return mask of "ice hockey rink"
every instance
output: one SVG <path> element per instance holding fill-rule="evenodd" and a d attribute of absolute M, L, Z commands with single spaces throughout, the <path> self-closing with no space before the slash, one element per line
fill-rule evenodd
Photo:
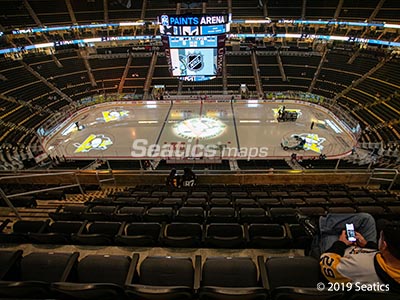
<path fill-rule="evenodd" d="M 328 158 L 338 158 L 348 155 L 357 142 L 350 130 L 335 116 L 325 108 L 318 105 L 299 101 L 283 101 L 275 102 L 258 100 L 223 101 L 193 100 L 191 101 L 159 101 L 113 102 L 100 104 L 85 108 L 75 113 L 67 119 L 43 141 L 43 146 L 50 155 L 56 155 L 74 159 L 101 158 L 107 159 L 156 158 L 174 159 L 179 158 L 260 159 L 278 159 L 290 157 L 293 152 L 304 158 L 319 157 L 322 153 Z M 298 117 L 296 121 L 278 122 L 279 110 L 296 112 Z M 290 147 L 296 144 L 296 136 L 305 141 L 303 150 L 294 150 Z M 289 145 L 289 149 L 285 151 L 281 143 Z M 311 130 L 312 121 L 314 125 Z"/>

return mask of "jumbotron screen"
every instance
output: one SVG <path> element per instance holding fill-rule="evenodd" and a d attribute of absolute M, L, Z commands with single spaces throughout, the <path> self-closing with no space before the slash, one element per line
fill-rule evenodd
<path fill-rule="evenodd" d="M 225 33 L 229 31 L 229 23 L 230 19 L 228 15 L 163 15 L 158 17 L 162 39 L 165 50 L 166 58 L 168 62 L 171 76 L 177 77 L 181 80 L 192 81 L 200 81 L 209 80 L 214 78 L 222 73 L 222 67 L 225 51 L 225 41 L 226 37 Z"/>

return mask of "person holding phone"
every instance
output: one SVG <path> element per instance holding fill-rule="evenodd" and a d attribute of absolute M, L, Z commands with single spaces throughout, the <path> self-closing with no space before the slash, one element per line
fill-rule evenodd
<path fill-rule="evenodd" d="M 385 223 L 379 233 L 378 245 L 375 241 L 376 239 L 376 226 L 372 215 L 362 213 L 349 215 L 345 214 L 333 214 L 320 218 L 320 238 L 321 246 L 330 248 L 323 249 L 320 259 L 321 272 L 329 282 L 366 284 L 380 286 L 385 291 L 400 293 L 400 223 L 390 222 Z M 325 233 L 335 233 L 335 240 L 332 244 L 333 236 Z"/>

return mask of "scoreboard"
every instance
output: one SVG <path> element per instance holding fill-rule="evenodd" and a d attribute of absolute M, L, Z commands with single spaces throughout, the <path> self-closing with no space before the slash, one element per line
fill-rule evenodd
<path fill-rule="evenodd" d="M 214 78 L 222 73 L 222 67 L 225 51 L 225 45 L 226 33 L 229 32 L 229 27 L 231 19 L 229 15 L 196 15 L 189 14 L 185 15 L 162 15 L 157 18 L 160 25 L 160 29 L 171 76 L 177 77 L 178 79 L 188 81 L 200 81 L 209 80 Z"/>

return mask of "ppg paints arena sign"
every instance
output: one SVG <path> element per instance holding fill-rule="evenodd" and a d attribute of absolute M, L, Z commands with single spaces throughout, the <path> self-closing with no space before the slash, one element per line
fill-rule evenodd
<path fill-rule="evenodd" d="M 225 131 L 226 125 L 216 118 L 212 118 L 203 116 L 204 117 L 199 117 L 187 119 L 178 123 L 174 125 L 173 129 L 176 135 L 186 139 L 208 139 L 217 137 L 221 135 Z"/>
<path fill-rule="evenodd" d="M 186 26 L 195 25 L 193 26 L 202 25 L 215 25 L 224 24 L 228 23 L 229 19 L 227 15 L 169 15 L 161 15 L 159 22 L 164 26 Z"/>

